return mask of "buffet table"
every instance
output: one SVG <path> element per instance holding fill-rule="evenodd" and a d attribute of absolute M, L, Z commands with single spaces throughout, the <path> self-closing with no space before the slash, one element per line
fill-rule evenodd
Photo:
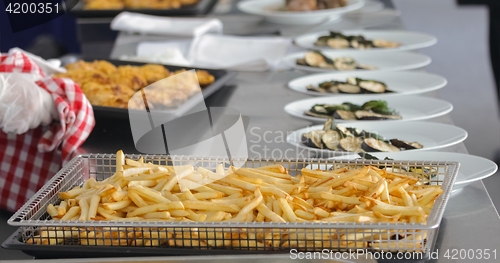
<path fill-rule="evenodd" d="M 238 72 L 236 77 L 227 83 L 225 87 L 206 99 L 206 107 L 227 107 L 240 111 L 245 125 L 249 152 L 249 157 L 265 158 L 280 157 L 272 154 L 272 150 L 277 149 L 282 153 L 286 153 L 288 158 L 292 158 L 298 155 L 301 157 L 312 157 L 311 155 L 301 156 L 300 149 L 295 149 L 284 141 L 287 133 L 312 124 L 311 122 L 291 117 L 282 109 L 287 103 L 309 97 L 286 88 L 286 83 L 292 79 L 308 73 L 293 70 L 292 71 Z M 480 181 L 468 185 L 458 192 L 452 194 L 444 215 L 433 256 L 431 260 L 425 262 L 473 262 L 469 259 L 460 259 L 460 251 L 473 249 L 492 252 L 496 249 L 500 252 L 500 218 L 482 182 Z M 97 124 L 93 133 L 81 149 L 87 152 L 101 152 L 112 153 L 121 148 L 128 153 L 136 152 L 131 137 L 130 127 L 127 119 L 108 119 L 97 115 Z M 226 33 L 237 32 L 241 33 L 244 28 L 248 34 L 258 32 L 273 34 L 276 30 L 280 30 L 279 26 L 275 25 L 271 28 L 256 18 L 240 15 L 217 16 L 223 21 Z M 122 33 L 117 38 L 111 57 L 115 59 L 119 58 L 123 55 L 134 55 L 138 43 L 144 41 L 165 40 L 160 37 L 133 35 Z M 377 28 L 401 28 L 401 22 L 398 18 L 388 21 Z M 467 153 L 466 147 L 462 143 L 442 150 L 452 152 Z M 429 120 L 435 122 L 454 124 L 449 115 Z M 356 23 L 354 18 L 350 23 L 343 23 L 340 27 L 353 27 Z M 484 259 L 478 262 L 498 262 L 498 258 Z M 436 92 L 425 94 L 425 96 L 438 97 Z M 397 262 L 416 262 L 414 261 L 401 260 Z M 456 259 L 451 258 L 457 252 Z"/>
<path fill-rule="evenodd" d="M 205 100 L 206 107 L 226 107 L 237 110 L 241 114 L 245 128 L 250 158 L 274 158 L 319 157 L 287 144 L 285 140 L 287 134 L 300 128 L 311 126 L 311 122 L 292 117 L 282 109 L 287 103 L 308 97 L 309 96 L 290 90 L 286 85 L 288 81 L 308 73 L 296 70 L 284 70 L 282 71 L 252 72 L 240 72 L 222 88 Z M 431 255 L 432 259 L 423 262 L 498 262 L 500 250 L 500 218 L 482 182 L 480 181 L 468 185 L 452 195 L 446 209 L 434 250 Z M 278 33 L 289 36 L 325 29 L 353 29 L 361 27 L 384 29 L 400 29 L 404 27 L 395 12 L 390 9 L 380 14 L 364 17 L 353 15 L 338 24 L 323 24 L 317 27 L 305 26 L 281 26 L 264 22 L 259 18 L 235 13 L 212 15 L 223 21 L 225 34 L 246 35 L 274 35 Z M 81 149 L 81 153 L 113 153 L 120 149 L 127 153 L 137 153 L 133 141 L 128 118 L 112 118 L 96 113 L 96 127 Z M 117 59 L 125 55 L 134 55 L 138 44 L 143 41 L 165 40 L 165 37 L 137 35 L 122 33 L 117 36 L 110 58 Z M 472 260 L 468 258 L 460 259 L 462 252 L 470 250 L 485 252 L 489 250 L 490 259 Z M 467 153 L 465 145 L 461 143 L 441 150 L 450 152 Z M 429 121 L 441 123 L 453 124 L 452 118 L 447 115 Z M 86 259 L 80 262 L 98 262 L 102 259 Z M 437 97 L 436 91 L 423 96 Z M 417 262 L 403 259 L 396 262 Z M 384 1 L 386 7 L 390 7 L 390 1 Z M 85 19 L 84 23 L 92 23 L 91 19 Z M 187 142 L 194 138 L 182 138 Z M 91 54 L 82 54 L 87 57 Z M 60 260 L 51 260 L 52 263 Z"/>

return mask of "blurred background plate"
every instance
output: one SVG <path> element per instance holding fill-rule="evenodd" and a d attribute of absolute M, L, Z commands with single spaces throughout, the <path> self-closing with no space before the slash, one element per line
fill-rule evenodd
<path fill-rule="evenodd" d="M 364 4 L 364 0 L 348 0 L 348 4 L 344 7 L 310 11 L 283 11 L 285 0 L 246 0 L 238 3 L 238 9 L 245 13 L 262 16 L 268 21 L 281 24 L 288 24 L 297 25 L 321 23 L 330 20 L 340 19 L 341 15 L 361 8 Z"/>

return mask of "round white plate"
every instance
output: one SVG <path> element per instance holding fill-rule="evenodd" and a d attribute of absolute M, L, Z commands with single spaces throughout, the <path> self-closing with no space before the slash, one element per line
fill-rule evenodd
<path fill-rule="evenodd" d="M 406 52 L 394 52 L 389 55 L 383 52 L 356 52 L 348 54 L 341 54 L 336 51 L 327 50 L 321 52 L 326 56 L 332 59 L 339 57 L 348 56 L 356 60 L 358 64 L 363 64 L 378 67 L 374 70 L 369 70 L 370 72 L 375 71 L 397 71 L 414 69 L 423 68 L 431 63 L 431 58 L 421 54 Z M 333 69 L 322 68 L 298 65 L 297 65 L 296 60 L 305 56 L 306 52 L 300 52 L 288 55 L 282 60 L 287 64 L 293 68 L 314 72 L 327 72 L 348 73 L 368 71 L 364 70 L 340 71 Z"/>
<path fill-rule="evenodd" d="M 322 93 L 307 90 L 306 86 L 311 85 L 317 86 L 322 82 L 335 80 L 345 82 L 348 77 L 356 77 L 364 79 L 380 81 L 385 83 L 389 89 L 395 92 L 389 93 L 376 94 L 372 93 L 368 94 L 356 94 L 356 96 L 370 97 L 379 95 L 392 96 L 419 94 L 437 90 L 443 87 L 447 84 L 447 80 L 440 76 L 424 72 L 401 71 L 399 72 L 379 72 L 363 71 L 365 72 L 349 73 L 328 73 L 308 75 L 294 79 L 288 83 L 288 87 L 295 91 L 315 96 L 345 96 L 351 94 L 344 94 Z"/>
<path fill-rule="evenodd" d="M 458 190 L 466 185 L 476 181 L 484 179 L 492 175 L 497 171 L 498 167 L 493 161 L 477 156 L 459 153 L 443 152 L 426 152 L 404 151 L 406 152 L 392 153 L 369 153 L 372 155 L 380 159 L 384 159 L 386 157 L 397 160 L 416 161 L 452 161 L 459 162 L 460 166 L 453 190 Z M 355 159 L 360 157 L 354 154 L 346 156 L 334 157 L 337 159 Z"/>
<path fill-rule="evenodd" d="M 396 122 L 382 123 L 351 122 L 338 124 L 347 127 L 353 127 L 377 134 L 387 139 L 397 139 L 414 142 L 415 141 L 421 143 L 424 147 L 421 149 L 405 150 L 413 152 L 426 151 L 438 149 L 458 144 L 466 139 L 468 135 L 464 129 L 454 126 L 445 124 L 429 122 Z M 347 154 L 349 153 L 338 151 L 334 151 L 326 149 L 321 149 L 305 146 L 301 140 L 301 135 L 311 131 L 323 129 L 323 125 L 317 125 L 297 130 L 287 136 L 288 143 L 302 149 L 306 149 L 312 152 L 337 155 L 340 154 Z"/>
<path fill-rule="evenodd" d="M 369 52 L 369 53 L 376 52 L 401 51 L 420 49 L 431 46 L 437 43 L 437 38 L 430 35 L 416 32 L 393 30 L 349 30 L 340 32 L 346 35 L 361 35 L 370 40 L 375 39 L 381 39 L 393 41 L 401 43 L 401 46 L 394 48 L 376 48 L 360 50 L 361 49 L 333 49 L 329 47 L 319 46 L 313 45 L 319 37 L 325 35 L 329 35 L 328 31 L 312 33 L 307 34 L 297 37 L 294 41 L 297 45 L 308 49 L 312 49 L 334 51 L 342 54 L 346 54 L 364 52 L 362 53 Z"/>
<path fill-rule="evenodd" d="M 432 98 L 417 96 L 392 96 L 378 95 L 375 99 L 387 101 L 388 107 L 394 109 L 402 116 L 402 120 L 359 120 L 355 122 L 394 122 L 422 120 L 438 117 L 451 112 L 453 108 L 452 104 L 443 100 Z M 304 115 L 304 113 L 309 110 L 316 104 L 341 104 L 344 102 L 349 102 L 361 105 L 370 100 L 364 96 L 348 95 L 350 96 L 334 97 L 319 97 L 295 101 L 288 104 L 284 107 L 285 112 L 296 117 L 312 121 L 316 123 L 322 123 L 327 119 Z M 353 122 L 351 121 L 336 120 L 338 123 L 343 122 Z"/>
<path fill-rule="evenodd" d="M 239 10 L 245 13 L 262 16 L 268 21 L 276 23 L 285 24 L 299 25 L 321 23 L 329 19 L 331 21 L 339 19 L 341 15 L 361 8 L 364 4 L 364 0 L 349 0 L 347 6 L 339 8 L 309 11 L 280 11 L 285 5 L 285 0 L 248 0 L 239 2 L 237 6 Z"/>

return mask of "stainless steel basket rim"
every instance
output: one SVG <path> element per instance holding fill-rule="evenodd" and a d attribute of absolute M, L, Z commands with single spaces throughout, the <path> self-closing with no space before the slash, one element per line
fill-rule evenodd
<path fill-rule="evenodd" d="M 362 229 L 410 229 L 431 230 L 439 227 L 444 212 L 444 208 L 451 194 L 451 191 L 457 175 L 461 163 L 448 161 L 420 161 L 390 160 L 373 160 L 359 159 L 353 160 L 331 159 L 318 159 L 314 158 L 306 159 L 244 159 L 240 158 L 230 159 L 226 157 L 216 157 L 218 156 L 207 157 L 164 155 L 126 154 L 125 158 L 135 158 L 144 157 L 145 160 L 158 159 L 168 160 L 199 161 L 230 161 L 290 163 L 308 163 L 318 165 L 339 164 L 362 165 L 389 165 L 393 164 L 402 165 L 434 165 L 447 166 L 451 169 L 450 176 L 446 177 L 442 184 L 443 192 L 439 198 L 437 199 L 426 224 L 392 223 L 296 223 L 289 222 L 285 223 L 278 223 L 266 222 L 262 223 L 254 222 L 247 223 L 227 222 L 179 222 L 157 221 L 131 221 L 127 222 L 115 221 L 64 221 L 42 220 L 30 220 L 24 219 L 25 216 L 34 205 L 36 201 L 43 198 L 43 192 L 47 193 L 50 186 L 65 176 L 65 171 L 73 167 L 80 161 L 90 158 L 115 158 L 116 154 L 98 154 L 89 154 L 79 155 L 75 157 L 66 165 L 50 180 L 29 200 L 8 220 L 8 224 L 14 226 L 38 226 L 107 227 L 133 227 L 176 228 L 180 227 L 221 228 L 286 228 L 290 229 L 301 228 L 328 228 L 351 229 L 355 228 Z"/>

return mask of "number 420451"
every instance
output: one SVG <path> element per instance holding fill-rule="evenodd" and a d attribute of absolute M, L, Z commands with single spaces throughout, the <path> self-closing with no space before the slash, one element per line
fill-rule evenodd
<path fill-rule="evenodd" d="M 59 3 L 9 3 L 6 8 L 6 12 L 16 14 L 42 14 L 46 13 L 47 14 L 55 12 L 55 13 L 59 13 Z"/>

